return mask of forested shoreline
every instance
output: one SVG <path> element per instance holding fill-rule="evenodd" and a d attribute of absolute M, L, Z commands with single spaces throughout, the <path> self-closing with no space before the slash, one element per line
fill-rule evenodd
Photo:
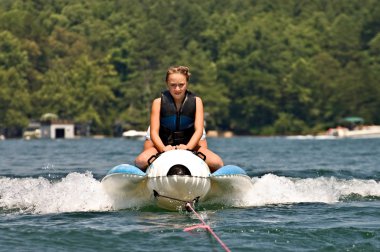
<path fill-rule="evenodd" d="M 91 125 L 92 134 L 114 135 L 116 127 L 144 130 L 148 124 L 151 102 L 165 87 L 164 79 L 166 70 L 170 65 L 188 65 L 191 72 L 190 89 L 203 98 L 208 129 L 219 130 L 231 130 L 237 134 L 274 135 L 314 133 L 332 126 L 344 116 L 362 116 L 368 124 L 380 124 L 380 6 L 378 0 L 312 0 L 308 1 L 292 0 L 241 0 L 179 1 L 157 0 L 127 0 L 123 1 L 87 0 L 0 0 L 0 134 L 16 136 L 27 126 L 30 120 L 38 120 L 43 113 L 55 113 L 61 118 Z"/>

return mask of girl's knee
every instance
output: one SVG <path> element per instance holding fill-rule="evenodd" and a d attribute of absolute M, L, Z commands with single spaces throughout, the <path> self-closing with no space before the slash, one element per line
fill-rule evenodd
<path fill-rule="evenodd" d="M 148 161 L 151 156 L 157 154 L 157 150 L 154 148 L 149 148 L 138 155 L 135 160 L 135 165 L 141 169 L 145 170 L 148 166 Z"/>
<path fill-rule="evenodd" d="M 223 165 L 224 167 L 224 163 L 223 160 L 219 157 L 218 156 L 219 160 L 217 162 L 218 168 L 222 167 Z"/>
<path fill-rule="evenodd" d="M 218 157 L 214 159 L 212 165 L 214 171 L 217 170 L 223 166 L 224 166 L 224 164 L 221 158 L 219 157 Z"/>
<path fill-rule="evenodd" d="M 200 152 L 204 151 L 203 152 L 206 156 L 206 162 L 207 164 L 210 168 L 212 172 L 213 172 L 225 165 L 224 164 L 223 160 L 218 155 L 207 149 L 203 149 L 201 148 Z"/>
<path fill-rule="evenodd" d="M 145 156 L 142 152 L 139 156 L 137 156 L 134 162 L 137 167 L 143 170 L 146 169 L 147 165 L 147 162 L 144 157 Z"/>

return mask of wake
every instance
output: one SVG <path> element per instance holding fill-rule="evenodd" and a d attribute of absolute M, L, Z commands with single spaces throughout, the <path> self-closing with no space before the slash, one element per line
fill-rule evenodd
<path fill-rule="evenodd" d="M 45 178 L 0 178 L 0 208 L 7 210 L 17 209 L 22 213 L 28 212 L 45 214 L 48 213 L 74 212 L 89 211 L 109 211 L 112 206 L 111 202 L 103 190 L 99 181 L 95 180 L 90 172 L 83 174 L 74 172 L 69 174 L 64 178 L 57 182 L 52 182 Z"/>
<path fill-rule="evenodd" d="M 64 178 L 59 181 L 51 181 L 45 178 L 16 178 L 0 177 L 0 212 L 47 214 L 51 213 L 74 212 L 105 211 L 110 211 L 119 210 L 120 203 L 109 198 L 103 189 L 100 181 L 94 178 L 91 172 L 81 173 L 74 172 L 69 174 Z M 251 188 L 241 188 L 243 193 L 236 198 L 230 199 L 220 199 L 220 202 L 215 202 L 223 205 L 235 207 L 258 207 L 267 205 L 284 204 L 311 203 L 322 203 L 333 204 L 340 201 L 346 197 L 354 194 L 363 197 L 373 196 L 374 197 L 380 197 L 380 183 L 372 180 L 349 179 L 351 180 L 338 179 L 334 177 L 323 177 L 302 179 L 279 176 L 272 174 L 267 174 L 261 177 L 256 177 L 252 178 L 252 184 Z M 127 205 L 123 204 L 123 208 L 136 208 L 143 207 L 145 203 L 135 200 L 131 200 Z"/>
<path fill-rule="evenodd" d="M 380 195 L 380 183 L 373 180 L 366 180 L 354 179 L 348 180 L 342 179 L 338 179 L 334 177 L 324 177 L 301 179 L 278 176 L 271 174 L 267 174 L 260 178 L 253 178 L 253 185 L 252 189 L 246 196 L 246 203 L 250 206 L 261 206 L 271 204 L 311 203 L 323 203 L 332 204 L 337 202 L 350 195 L 355 194 L 364 197 L 372 196 L 379 197 Z"/>

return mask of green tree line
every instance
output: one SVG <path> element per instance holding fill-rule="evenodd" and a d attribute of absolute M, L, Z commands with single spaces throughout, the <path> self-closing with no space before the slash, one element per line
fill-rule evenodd
<path fill-rule="evenodd" d="M 238 134 L 293 134 L 317 132 L 331 126 L 342 117 L 353 115 L 365 118 L 367 123 L 380 123 L 380 6 L 377 0 L 233 0 L 186 1 L 152 0 L 0 0 L 0 132 L 10 136 L 19 134 L 28 124 L 29 120 L 37 120 L 43 113 L 55 113 L 62 118 L 90 124 L 92 133 L 114 135 L 116 126 L 144 130 L 148 125 L 151 102 L 165 87 L 165 70 L 172 65 L 188 65 L 191 71 L 190 89 L 203 98 L 208 129 L 231 130 Z"/>

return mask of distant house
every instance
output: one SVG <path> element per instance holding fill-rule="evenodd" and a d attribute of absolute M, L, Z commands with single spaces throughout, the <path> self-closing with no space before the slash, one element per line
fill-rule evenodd
<path fill-rule="evenodd" d="M 54 120 L 50 120 L 42 122 L 41 123 L 41 138 L 57 139 L 61 138 L 66 139 L 70 139 L 74 138 L 75 134 L 74 129 L 74 123 L 68 120 L 64 120 L 56 119 Z"/>

